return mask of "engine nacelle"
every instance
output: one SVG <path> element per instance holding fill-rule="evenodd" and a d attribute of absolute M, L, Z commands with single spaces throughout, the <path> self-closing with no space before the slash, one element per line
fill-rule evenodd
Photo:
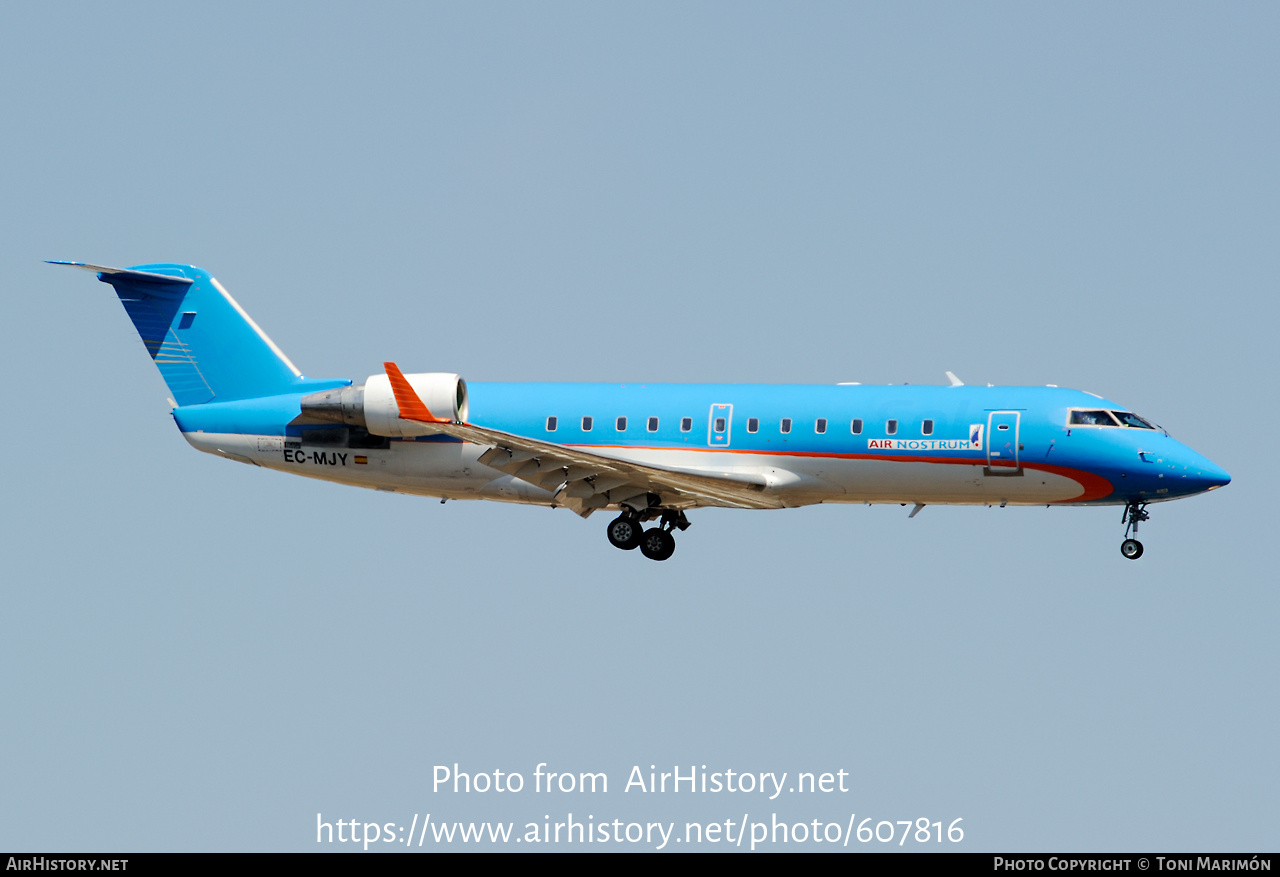
<path fill-rule="evenodd" d="M 363 405 L 366 427 L 371 434 L 395 437 L 429 434 L 434 431 L 425 424 L 400 419 L 398 406 L 386 374 L 371 375 L 364 384 Z M 432 414 L 439 418 L 455 421 L 466 421 L 468 414 L 468 401 L 465 381 L 458 374 L 438 373 L 405 374 L 409 383 Z"/>
<path fill-rule="evenodd" d="M 301 401 L 301 417 L 294 423 L 337 423 L 364 428 L 373 435 L 392 437 L 406 437 L 433 433 L 429 425 L 400 419 L 398 406 L 386 374 L 371 375 L 364 385 L 324 391 L 306 396 Z M 427 408 L 438 418 L 454 421 L 465 421 L 468 416 L 468 399 L 465 381 L 458 374 L 438 373 L 405 374 L 408 381 Z"/>

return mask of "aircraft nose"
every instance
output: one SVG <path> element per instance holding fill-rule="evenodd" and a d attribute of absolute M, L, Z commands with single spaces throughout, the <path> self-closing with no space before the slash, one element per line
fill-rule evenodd
<path fill-rule="evenodd" d="M 1222 468 L 1210 462 L 1201 475 L 1201 478 L 1208 482 L 1205 489 L 1210 490 L 1227 485 L 1231 480 L 1231 476 Z"/>
<path fill-rule="evenodd" d="M 1230 484 L 1231 476 L 1221 467 L 1204 457 L 1194 453 L 1184 468 L 1184 477 L 1189 486 L 1196 492 L 1208 491 Z"/>

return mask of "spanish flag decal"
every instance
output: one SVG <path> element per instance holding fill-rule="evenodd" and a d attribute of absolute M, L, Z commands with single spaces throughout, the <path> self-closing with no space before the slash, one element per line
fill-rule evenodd
<path fill-rule="evenodd" d="M 361 465 L 367 464 L 368 460 L 367 456 L 358 455 L 354 457 L 354 463 Z"/>

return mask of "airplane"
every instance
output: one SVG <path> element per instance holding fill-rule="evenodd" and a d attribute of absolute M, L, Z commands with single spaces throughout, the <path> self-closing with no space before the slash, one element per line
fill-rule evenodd
<path fill-rule="evenodd" d="M 306 378 L 206 269 L 164 262 L 122 269 L 77 262 L 51 261 L 89 271 L 113 287 L 169 389 L 172 415 L 184 438 L 198 450 L 252 465 L 367 488 L 448 499 L 484 499 L 570 509 L 585 518 L 602 509 L 617 514 L 605 531 L 611 545 L 663 562 L 675 551 L 674 532 L 689 528 L 688 511 L 702 507 L 777 509 L 824 503 L 910 503 L 912 518 L 929 504 L 1122 506 L 1122 556 L 1135 561 L 1144 551 L 1136 536 L 1150 504 L 1207 492 L 1230 483 L 1228 473 L 1145 418 L 1092 393 L 1056 387 L 967 386 L 948 371 L 949 386 L 530 383 L 470 383 L 453 373 L 404 373 L 393 361 L 358 385 L 351 380 Z"/>

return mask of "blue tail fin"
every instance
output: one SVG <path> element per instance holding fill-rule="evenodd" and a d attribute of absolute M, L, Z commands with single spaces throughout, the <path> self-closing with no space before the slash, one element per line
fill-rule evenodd
<path fill-rule="evenodd" d="M 307 380 L 215 279 L 204 269 L 178 264 L 153 264 L 120 269 L 70 262 L 53 262 L 95 271 L 99 279 L 113 287 L 178 405 L 231 401 L 312 390 L 320 381 Z"/>

